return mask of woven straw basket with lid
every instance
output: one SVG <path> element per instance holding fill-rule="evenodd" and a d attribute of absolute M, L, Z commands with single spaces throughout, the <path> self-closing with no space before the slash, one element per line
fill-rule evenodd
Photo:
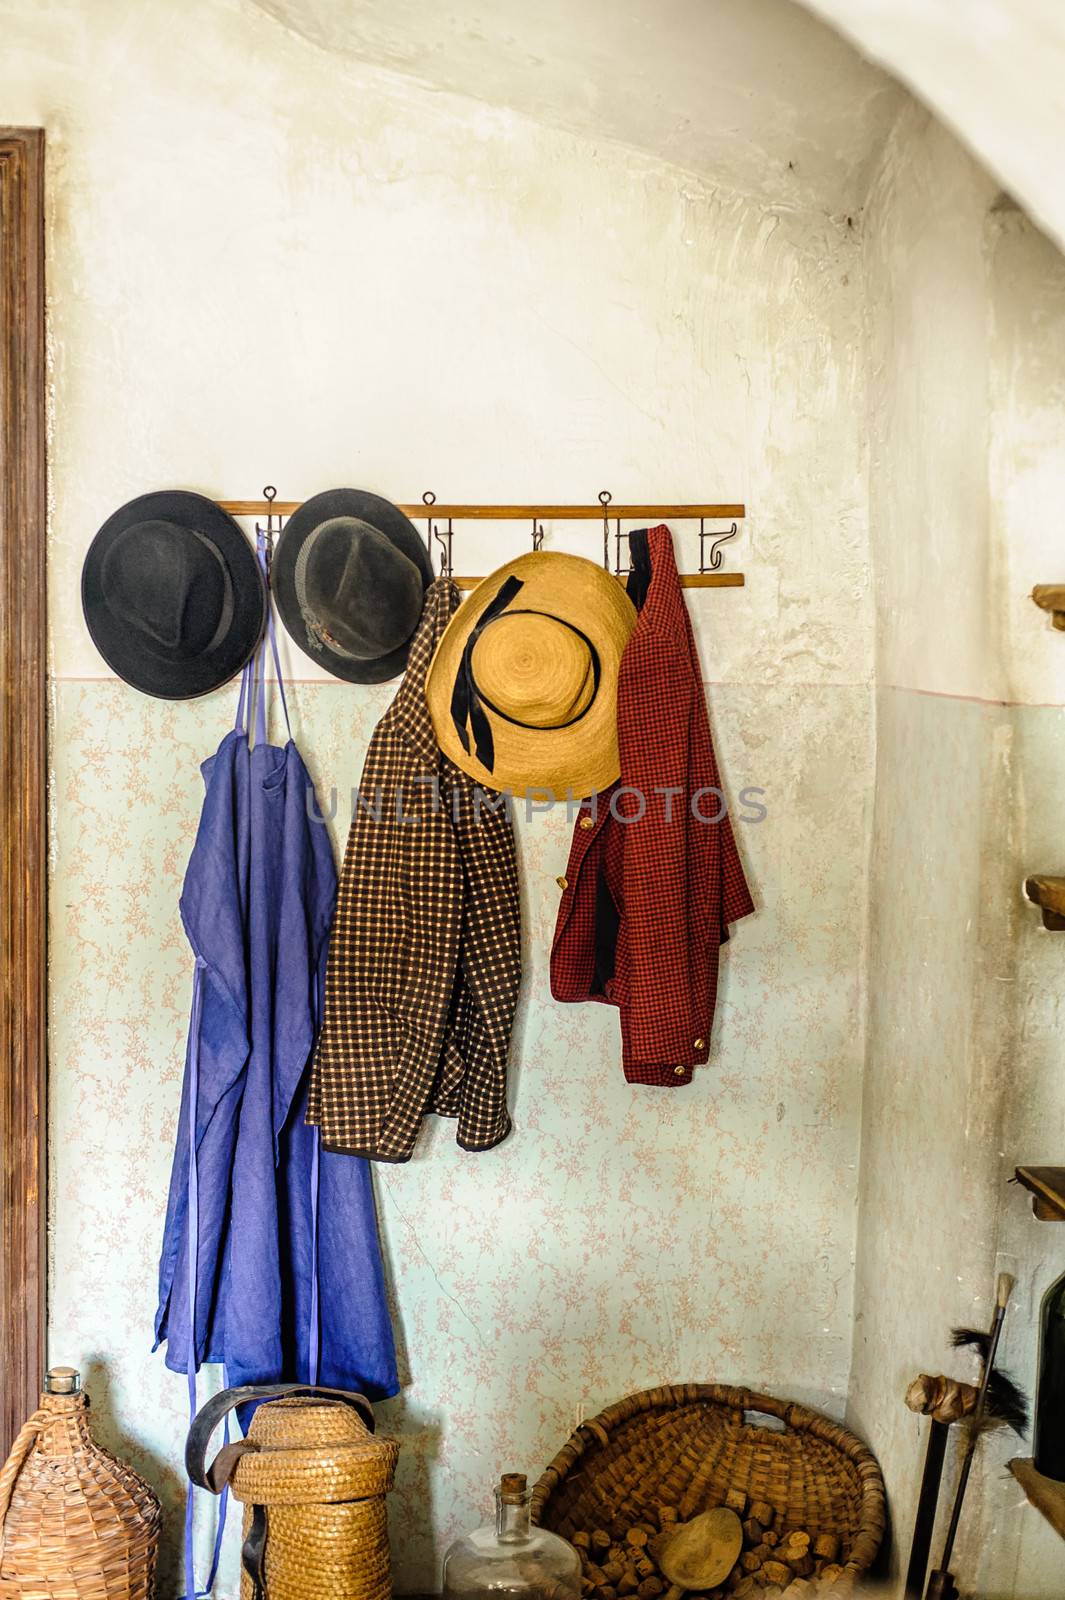
<path fill-rule="evenodd" d="M 186 1464 L 192 1480 L 219 1493 L 227 1481 L 234 1496 L 244 1504 L 241 1600 L 389 1600 L 392 1590 L 385 1496 L 392 1487 L 399 1446 L 395 1440 L 373 1435 L 373 1411 L 365 1397 L 340 1391 L 283 1385 L 226 1390 L 201 1409 L 189 1437 Z M 244 1441 L 222 1448 L 209 1471 L 204 1465 L 208 1438 L 228 1411 L 256 1400 L 268 1401 L 258 1406 Z"/>
<path fill-rule="evenodd" d="M 160 1529 L 160 1504 L 150 1487 L 131 1469 L 94 1443 L 88 1425 L 88 1397 L 80 1391 L 79 1375 L 71 1368 L 52 1368 L 47 1375 L 40 1406 L 20 1432 L 0 1476 L 0 1600 L 151 1600 Z"/>

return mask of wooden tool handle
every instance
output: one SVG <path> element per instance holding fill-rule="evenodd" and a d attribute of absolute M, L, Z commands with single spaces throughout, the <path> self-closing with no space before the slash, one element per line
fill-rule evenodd
<path fill-rule="evenodd" d="M 931 1415 L 937 1422 L 950 1424 L 973 1412 L 978 1402 L 978 1388 L 974 1385 L 954 1380 L 944 1375 L 920 1374 L 906 1391 L 905 1402 L 908 1408 L 920 1414 Z"/>

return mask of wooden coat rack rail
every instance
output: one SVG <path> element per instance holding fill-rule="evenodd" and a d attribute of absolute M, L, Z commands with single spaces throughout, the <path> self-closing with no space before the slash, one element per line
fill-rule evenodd
<path fill-rule="evenodd" d="M 717 588 L 744 587 L 744 573 L 720 570 L 722 559 L 720 544 L 737 536 L 737 521 L 746 517 L 743 503 L 668 504 L 614 503 L 608 491 L 601 492 L 597 503 L 521 505 L 441 503 L 429 493 L 418 503 L 398 506 L 411 520 L 426 519 L 429 526 L 428 547 L 431 553 L 434 539 L 439 547 L 441 571 L 451 576 L 459 589 L 471 589 L 483 580 L 479 577 L 459 576 L 452 571 L 452 544 L 455 522 L 472 520 L 529 522 L 531 528 L 533 549 L 541 548 L 544 522 L 585 521 L 602 524 L 604 547 L 604 566 L 622 580 L 627 574 L 627 563 L 622 561 L 622 520 L 650 524 L 668 520 L 694 520 L 700 523 L 700 571 L 681 575 L 681 586 L 688 588 Z M 276 492 L 269 485 L 261 499 L 219 501 L 221 508 L 233 516 L 283 518 L 298 509 L 301 502 L 276 500 Z M 705 521 L 730 520 L 733 526 L 726 531 L 705 528 Z M 616 544 L 613 563 L 610 557 L 610 539 Z M 711 543 L 708 555 L 704 554 L 707 540 Z"/>

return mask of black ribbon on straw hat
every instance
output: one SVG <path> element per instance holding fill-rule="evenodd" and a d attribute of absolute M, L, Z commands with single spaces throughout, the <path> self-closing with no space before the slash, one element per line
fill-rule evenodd
<path fill-rule="evenodd" d="M 483 580 L 451 617 L 437 645 L 426 676 L 426 698 L 440 751 L 453 765 L 481 783 L 517 797 L 531 792 L 585 796 L 605 790 L 619 776 L 616 712 L 617 684 L 623 652 L 636 622 L 636 610 L 615 577 L 598 564 L 573 554 L 538 551 L 517 557 Z"/>
<path fill-rule="evenodd" d="M 451 695 L 450 713 L 457 735 L 466 753 L 470 754 L 470 740 L 467 725 L 472 732 L 476 756 L 488 772 L 494 771 L 495 754 L 493 732 L 484 708 L 512 725 L 533 729 L 539 726 L 508 714 L 486 696 L 477 685 L 472 658 L 477 642 L 487 627 L 505 613 L 510 616 L 542 616 L 560 624 L 581 639 L 588 648 L 592 666 L 592 691 L 585 705 L 573 717 L 555 726 L 552 731 L 572 726 L 585 717 L 594 703 L 600 685 L 601 665 L 599 654 L 593 642 L 582 629 L 553 613 L 530 608 L 507 609 L 525 585 L 523 581 L 513 576 L 507 578 L 470 633 L 464 648 Z"/>

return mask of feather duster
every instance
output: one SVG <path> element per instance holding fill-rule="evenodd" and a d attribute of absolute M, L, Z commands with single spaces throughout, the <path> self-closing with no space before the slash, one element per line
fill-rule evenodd
<path fill-rule="evenodd" d="M 1022 1438 L 1027 1430 L 1029 1419 L 1029 1402 L 1027 1396 L 1006 1372 L 996 1367 L 992 1372 L 988 1384 L 983 1427 L 1008 1426 Z M 991 1337 L 987 1331 L 967 1328 L 954 1328 L 952 1332 L 951 1344 L 956 1349 L 971 1348 L 983 1364 L 987 1360 Z"/>

